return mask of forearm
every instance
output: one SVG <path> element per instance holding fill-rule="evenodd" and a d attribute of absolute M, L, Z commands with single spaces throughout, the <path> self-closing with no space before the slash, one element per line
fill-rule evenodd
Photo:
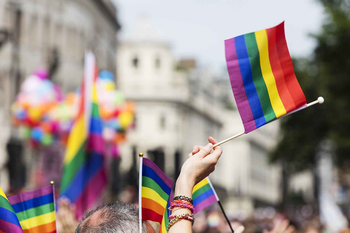
<path fill-rule="evenodd" d="M 180 175 L 176 183 L 175 192 L 175 196 L 185 196 L 191 198 L 192 198 L 192 192 L 194 184 L 188 180 L 189 179 Z M 172 226 L 169 231 L 169 233 L 176 233 L 180 232 L 185 233 L 192 233 L 192 222 L 188 220 L 180 220 Z M 174 208 L 172 211 L 172 215 L 188 214 L 192 214 L 192 213 L 189 209 L 185 208 Z"/>

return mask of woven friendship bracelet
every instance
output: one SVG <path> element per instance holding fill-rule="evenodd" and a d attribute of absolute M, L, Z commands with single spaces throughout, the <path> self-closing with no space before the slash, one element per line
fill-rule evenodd
<path fill-rule="evenodd" d="M 193 214 L 181 214 L 179 215 L 173 215 L 169 216 L 169 221 L 171 218 L 171 222 L 170 220 L 168 227 L 167 225 L 167 230 L 168 232 L 170 228 L 176 223 L 180 220 L 182 219 L 191 221 L 193 225 L 194 221 L 194 217 Z"/>
<path fill-rule="evenodd" d="M 175 196 L 173 200 L 183 200 L 191 203 L 192 205 L 193 203 L 193 202 L 192 198 L 190 198 L 185 196 L 179 195 L 181 196 Z"/>
<path fill-rule="evenodd" d="M 192 213 L 196 210 L 195 209 L 193 205 L 189 202 L 188 202 L 181 200 L 176 200 L 172 201 L 170 206 L 169 209 L 170 210 L 171 210 L 176 207 L 185 208 L 189 209 Z"/>

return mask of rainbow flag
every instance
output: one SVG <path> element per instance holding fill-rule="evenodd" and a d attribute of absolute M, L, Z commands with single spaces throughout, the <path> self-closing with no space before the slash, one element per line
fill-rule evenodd
<path fill-rule="evenodd" d="M 54 191 L 53 186 L 49 186 L 36 190 L 30 191 L 17 195 L 11 196 L 8 198 L 19 220 L 24 233 L 55 233 L 56 231 L 55 205 L 54 200 Z"/>
<path fill-rule="evenodd" d="M 284 28 L 284 21 L 282 23 L 272 28 L 250 33 L 225 40 L 225 49 L 227 65 L 232 88 L 238 109 L 242 119 L 246 133 L 256 129 L 271 121 L 295 110 L 303 107 L 307 104 L 305 96 L 301 88 L 295 75 L 293 66 L 286 42 Z"/>
<path fill-rule="evenodd" d="M 61 183 L 61 196 L 67 197 L 70 201 L 76 205 L 76 213 L 78 220 L 82 217 L 85 211 L 89 209 L 101 196 L 103 190 L 107 183 L 106 174 L 104 163 L 104 142 L 102 136 L 102 124 L 97 103 L 97 96 L 96 81 L 98 76 L 97 71 L 96 59 L 92 53 L 87 53 L 85 57 L 85 62 L 84 79 L 81 90 L 81 94 L 80 108 L 69 136 L 67 146 L 64 162 L 64 168 Z"/>
<path fill-rule="evenodd" d="M 20 224 L 15 212 L 8 199 L 3 191 L 0 186 L 0 233 L 19 233 L 23 232 L 23 231 Z"/>
<path fill-rule="evenodd" d="M 169 223 L 168 217 L 169 213 L 167 207 L 170 203 L 169 201 L 172 190 L 173 182 L 150 160 L 146 158 L 140 157 L 140 186 L 139 195 L 140 214 L 140 218 L 144 221 L 148 221 L 152 226 L 156 232 L 166 232 L 166 228 Z"/>
<path fill-rule="evenodd" d="M 194 215 L 195 214 L 199 212 L 209 206 L 219 201 L 219 199 L 208 177 L 207 177 L 194 186 L 192 193 L 193 204 L 195 209 Z"/>

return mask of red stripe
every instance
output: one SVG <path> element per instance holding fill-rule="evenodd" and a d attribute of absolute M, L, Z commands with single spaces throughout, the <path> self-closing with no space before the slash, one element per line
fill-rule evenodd
<path fill-rule="evenodd" d="M 301 88 L 295 75 L 293 66 L 291 58 L 288 50 L 287 43 L 285 37 L 284 26 L 284 22 L 283 22 L 277 26 L 276 27 L 276 42 L 277 50 L 280 61 L 280 63 L 282 67 L 285 79 L 285 82 L 288 88 L 294 102 L 296 108 L 298 108 L 306 104 L 306 99 L 304 94 Z"/>
<path fill-rule="evenodd" d="M 278 55 L 276 43 L 276 27 L 272 27 L 274 28 L 267 29 L 268 40 L 268 44 L 269 56 L 271 66 L 275 79 L 279 95 L 285 108 L 287 113 L 295 109 L 296 108 L 292 97 L 285 82 L 284 75 L 280 62 Z"/>
<path fill-rule="evenodd" d="M 152 210 L 144 208 L 142 208 L 142 220 L 144 221 L 148 220 L 160 223 L 161 224 L 163 216 L 158 214 Z"/>

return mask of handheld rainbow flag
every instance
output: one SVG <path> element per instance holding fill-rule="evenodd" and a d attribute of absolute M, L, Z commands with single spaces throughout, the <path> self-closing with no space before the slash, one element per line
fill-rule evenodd
<path fill-rule="evenodd" d="M 248 133 L 278 118 L 299 108 L 303 108 L 307 104 L 305 96 L 301 88 L 295 75 L 291 58 L 288 49 L 284 29 L 284 21 L 275 27 L 235 37 L 225 41 L 225 49 L 227 65 L 232 88 L 238 109 L 242 119 L 246 133 Z"/>
<path fill-rule="evenodd" d="M 201 211 L 207 207 L 219 201 L 219 199 L 208 177 L 207 177 L 194 186 L 192 193 L 193 204 L 195 208 L 194 214 L 195 214 Z"/>
<path fill-rule="evenodd" d="M 15 212 L 8 199 L 3 191 L 0 186 L 0 233 L 9 233 L 7 232 L 16 233 L 23 233 L 23 231 L 20 224 Z"/>
<path fill-rule="evenodd" d="M 169 200 L 171 195 L 173 183 L 170 178 L 169 178 L 150 160 L 141 156 L 140 157 L 140 171 L 139 194 L 139 209 L 140 229 L 142 229 L 142 221 L 148 221 L 156 232 L 167 232 L 166 229 L 169 223 L 168 217 L 169 215 L 168 209 L 166 207 L 170 204 Z"/>
<path fill-rule="evenodd" d="M 81 94 L 80 108 L 69 136 L 64 163 L 64 167 L 61 184 L 61 196 L 66 196 L 70 201 L 76 205 L 76 213 L 78 220 L 82 217 L 85 211 L 89 209 L 98 199 L 107 183 L 104 162 L 104 143 L 102 137 L 102 123 L 99 115 L 99 111 L 97 103 L 97 91 L 96 87 L 97 73 L 97 66 L 95 56 L 91 53 L 85 54 L 85 63 L 84 78 L 81 90 Z"/>
<path fill-rule="evenodd" d="M 22 227 L 24 233 L 52 233 L 56 232 L 56 219 L 55 214 L 54 193 L 53 186 L 49 186 L 36 190 L 30 191 L 16 195 L 12 196 L 8 198 L 19 220 Z"/>

